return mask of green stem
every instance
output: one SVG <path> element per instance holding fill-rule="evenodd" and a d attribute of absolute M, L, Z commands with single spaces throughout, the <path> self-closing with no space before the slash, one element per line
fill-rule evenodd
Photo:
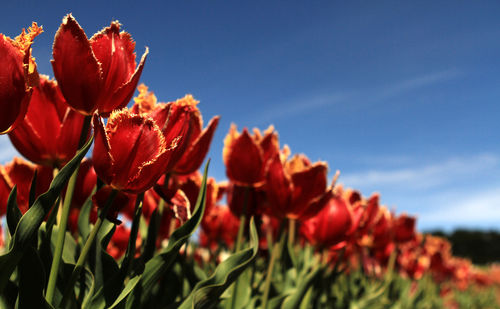
<path fill-rule="evenodd" d="M 122 269 L 126 270 L 126 274 L 130 274 L 133 267 L 133 262 L 135 254 L 136 248 L 136 242 L 142 210 L 142 204 L 144 196 L 144 193 L 141 193 L 136 197 L 134 218 L 132 223 L 129 241 L 125 258 L 122 264 Z"/>
<path fill-rule="evenodd" d="M 268 301 L 270 290 L 273 274 L 273 272 L 276 261 L 280 259 L 284 246 L 287 233 L 284 230 L 285 222 L 282 222 L 280 229 L 280 239 L 278 245 L 273 245 L 273 249 L 270 262 L 269 261 L 266 277 L 264 284 L 264 290 L 262 298 L 262 304 L 261 308 L 266 309 Z"/>
<path fill-rule="evenodd" d="M 289 222 L 288 241 L 289 248 L 292 248 L 293 250 L 295 243 L 296 225 L 296 220 L 294 219 L 290 219 Z"/>
<path fill-rule="evenodd" d="M 235 251 L 233 252 L 236 252 L 240 250 L 242 245 L 244 232 L 246 224 L 247 213 L 248 203 L 248 198 L 250 187 L 246 186 L 244 190 L 244 196 L 242 212 L 239 219 L 240 219 L 240 223 L 239 227 L 235 246 Z"/>
<path fill-rule="evenodd" d="M 165 201 L 161 197 L 157 208 L 151 217 L 150 220 L 147 232 L 147 236 L 146 241 L 143 247 L 143 252 L 141 258 L 143 263 L 145 263 L 151 259 L 154 255 L 156 248 L 156 243 L 159 231 L 160 231 L 160 222 L 161 222 L 165 205 Z"/>
<path fill-rule="evenodd" d="M 250 187 L 246 186 L 244 190 L 244 196 L 242 212 L 239 219 L 240 221 L 234 252 L 238 252 L 241 248 L 243 241 L 243 237 L 246 224 L 248 198 Z M 239 286 L 239 282 L 241 277 L 238 277 L 235 282 L 233 287 L 233 291 L 231 299 L 231 307 L 229 308 L 236 309 L 237 294 Z"/>
<path fill-rule="evenodd" d="M 65 236 L 71 205 L 71 203 L 77 179 L 79 169 L 79 165 L 70 177 L 67 187 L 58 229 L 55 249 L 46 292 L 46 299 L 49 304 L 52 304 L 57 280 L 58 273 L 62 257 L 63 247 L 64 249 Z M 78 150 L 85 144 L 90 126 L 92 116 L 86 116 L 83 124 L 78 146 Z"/>
<path fill-rule="evenodd" d="M 102 209 L 96 222 L 81 252 L 76 264 L 74 268 L 67 286 L 63 295 L 63 298 L 61 302 L 61 308 L 65 308 L 70 296 L 72 293 L 73 287 L 80 274 L 80 273 L 84 266 L 85 261 L 95 239 L 102 224 L 106 217 L 108 211 L 111 206 L 116 195 L 118 191 L 115 189 L 113 189 L 110 194 L 103 209 Z"/>

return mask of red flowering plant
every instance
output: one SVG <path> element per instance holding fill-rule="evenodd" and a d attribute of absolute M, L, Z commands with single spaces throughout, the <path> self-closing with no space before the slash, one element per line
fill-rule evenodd
<path fill-rule="evenodd" d="M 26 113 L 32 91 L 32 87 L 38 85 L 38 73 L 36 69 L 36 64 L 31 54 L 31 46 L 35 37 L 40 34 L 43 30 L 34 22 L 28 30 L 23 29 L 22 33 L 14 39 L 12 39 L 0 33 L 0 57 L 1 61 L 0 70 L 0 107 L 2 112 L 0 114 L 0 134 L 4 134 L 13 130 L 23 119 Z"/>
<path fill-rule="evenodd" d="M 38 86 L 33 87 L 31 98 L 27 113 L 23 121 L 17 126 L 16 130 L 9 133 L 9 137 L 12 143 L 20 153 L 33 162 L 43 165 L 60 168 L 70 160 L 76 153 L 79 147 L 80 136 L 84 125 L 84 116 L 70 109 L 60 91 L 57 82 L 51 80 L 46 76 L 42 75 Z M 85 133 L 87 139 L 91 133 L 88 126 Z"/>
<path fill-rule="evenodd" d="M 224 140 L 223 158 L 226 168 L 226 174 L 229 179 L 228 190 L 228 205 L 231 210 L 240 220 L 240 227 L 236 242 L 235 250 L 239 250 L 243 236 L 248 217 L 261 214 L 265 199 L 264 183 L 265 185 L 267 167 L 272 157 L 280 151 L 278 139 L 278 134 L 271 125 L 263 134 L 259 130 L 255 128 L 252 136 L 245 127 L 240 134 L 235 124 L 232 124 L 229 131 Z"/>
<path fill-rule="evenodd" d="M 21 158 L 16 157 L 9 163 L 5 165 L 0 165 L 0 216 L 6 213 L 7 211 L 6 207 L 9 195 L 15 185 L 17 188 L 17 204 L 22 214 L 26 213 L 30 206 L 30 193 L 33 189 L 36 198 L 37 197 L 48 189 L 52 178 L 52 170 L 49 168 L 41 166 L 37 166 Z M 31 188 L 35 172 L 37 175 L 36 184 L 35 188 Z"/>
<path fill-rule="evenodd" d="M 143 84 L 139 84 L 148 49 L 137 64 L 133 38 L 115 21 L 89 38 L 73 16 L 68 14 L 55 34 L 52 65 L 55 80 L 38 74 L 31 49 L 34 38 L 43 31 L 36 23 L 13 40 L 0 33 L 0 134 L 6 133 L 17 150 L 31 162 L 18 158 L 0 167 L 0 308 L 203 308 L 324 308 L 377 307 L 381 304 L 405 308 L 460 306 L 460 298 L 470 290 L 483 291 L 498 282 L 494 271 L 479 271 L 469 260 L 453 256 L 451 244 L 444 239 L 416 233 L 416 217 L 405 214 L 397 215 L 380 204 L 379 193 L 366 198 L 358 191 L 337 185 L 338 171 L 329 185 L 328 163 L 322 161 L 312 162 L 305 154 L 291 156 L 288 146 L 280 147 L 277 133 L 273 126 L 264 131 L 243 129 L 240 133 L 234 123 L 224 140 L 222 155 L 228 181 L 217 181 L 198 171 L 208 152 L 219 121 L 218 115 L 204 125 L 198 99 L 189 94 L 174 101 L 163 103 Z M 491 308 L 482 295 L 471 298 Z M 91 158 L 83 158 L 93 146 Z M 198 226 L 201 232 L 193 237 Z"/>
<path fill-rule="evenodd" d="M 126 106 L 132 97 L 143 69 L 148 50 L 143 55 L 137 69 L 134 50 L 135 44 L 130 35 L 124 31 L 120 32 L 120 23 L 116 21 L 112 22 L 110 26 L 105 28 L 88 39 L 84 31 L 72 15 L 68 14 L 64 19 L 55 36 L 53 48 L 53 58 L 52 62 L 53 70 L 62 92 L 68 103 L 73 109 L 85 115 L 92 115 L 95 110 L 102 115 L 109 115 L 113 110 L 120 109 Z"/>

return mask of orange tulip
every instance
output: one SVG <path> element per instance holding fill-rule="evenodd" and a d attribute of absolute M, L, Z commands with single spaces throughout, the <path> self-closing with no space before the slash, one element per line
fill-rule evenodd
<path fill-rule="evenodd" d="M 53 57 L 52 64 L 55 76 L 63 94 L 70 106 L 77 111 L 85 115 L 92 115 L 96 109 L 100 115 L 107 116 L 114 110 L 124 108 L 132 97 L 143 69 L 148 50 L 143 55 L 139 65 L 136 69 L 135 43 L 129 34 L 120 30 L 120 24 L 116 21 L 112 22 L 110 26 L 97 33 L 89 40 L 83 30 L 70 13 L 64 19 L 55 36 L 53 47 Z"/>
<path fill-rule="evenodd" d="M 44 30 L 34 22 L 27 32 L 23 28 L 23 32 L 13 40 L 0 33 L 0 130 L 0 134 L 4 134 L 13 130 L 23 119 L 26 113 L 32 90 L 32 87 L 38 83 L 38 74 L 36 70 L 36 65 L 31 55 L 31 46 L 33 39 Z"/>
<path fill-rule="evenodd" d="M 9 133 L 9 138 L 18 151 L 24 156 L 33 162 L 43 165 L 60 168 L 70 160 L 76 153 L 78 149 L 78 145 L 84 121 L 84 116 L 70 109 L 63 97 L 56 82 L 48 79 L 48 77 L 42 75 L 39 86 L 34 87 L 29 106 L 25 119 L 18 125 L 17 129 Z M 89 129 L 87 135 L 91 134 Z"/>

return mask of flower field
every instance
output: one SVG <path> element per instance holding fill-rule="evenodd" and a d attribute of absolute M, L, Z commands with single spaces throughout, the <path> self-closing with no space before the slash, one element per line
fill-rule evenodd
<path fill-rule="evenodd" d="M 280 144 L 277 130 L 272 125 L 265 130 L 229 127 L 222 151 L 228 181 L 218 182 L 210 176 L 209 161 L 206 156 L 219 122 L 218 115 L 204 124 L 198 102 L 191 94 L 170 102 L 161 102 L 147 86 L 139 81 L 147 62 L 148 48 L 137 60 L 133 38 L 116 21 L 89 38 L 72 15 L 67 14 L 55 35 L 52 52 L 53 79 L 38 72 L 31 48 L 43 29 L 35 23 L 14 39 L 0 33 L 0 132 L 7 135 L 21 156 L 0 167 L 0 237 L 0 308 L 499 308 L 500 265 L 476 267 L 467 259 L 455 257 L 447 239 L 416 232 L 416 217 L 404 213 L 398 214 L 381 204 L 379 194 L 367 196 L 354 188 L 346 188 L 337 182 L 340 172 L 328 180 L 329 172 L 335 170 L 325 162 L 311 162 L 305 154 L 294 154 L 289 146 Z"/>

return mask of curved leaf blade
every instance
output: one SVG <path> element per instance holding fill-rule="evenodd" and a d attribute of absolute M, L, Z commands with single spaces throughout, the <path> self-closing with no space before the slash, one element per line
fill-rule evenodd
<path fill-rule="evenodd" d="M 204 174 L 197 201 L 195 210 L 192 217 L 176 230 L 174 231 L 169 240 L 168 246 L 160 253 L 146 263 L 141 282 L 142 291 L 146 292 L 150 290 L 153 286 L 163 275 L 167 271 L 174 261 L 181 247 L 189 238 L 194 232 L 201 222 L 205 208 L 207 175 L 209 163 L 208 161 L 205 167 Z"/>
<path fill-rule="evenodd" d="M 45 217 L 54 204 L 73 172 L 79 165 L 81 161 L 89 149 L 94 138 L 90 138 L 89 140 L 75 156 L 71 161 L 66 164 L 52 181 L 48 190 L 37 198 L 33 205 L 21 218 L 18 223 L 14 234 L 12 238 L 12 244 L 8 252 L 0 257 L 0 292 L 2 292 L 8 281 L 12 273 L 22 257 L 24 251 L 31 243 Z"/>
<path fill-rule="evenodd" d="M 250 264 L 253 259 L 255 258 L 258 251 L 258 237 L 253 217 L 250 222 L 250 237 L 252 246 L 236 253 L 232 255 L 223 262 L 219 264 L 213 274 L 209 278 L 198 283 L 188 297 L 184 301 L 179 308 L 183 309 L 194 308 L 208 308 L 219 301 L 219 299 L 222 294 L 237 278 Z"/>

